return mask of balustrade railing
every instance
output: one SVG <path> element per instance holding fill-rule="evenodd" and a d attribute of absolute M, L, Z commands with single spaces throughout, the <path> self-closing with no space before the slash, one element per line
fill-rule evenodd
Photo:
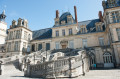
<path fill-rule="evenodd" d="M 55 74 L 61 72 L 65 72 L 79 67 L 82 66 L 82 60 L 81 56 L 76 56 L 72 57 L 69 57 L 57 60 L 53 61 L 45 62 L 40 64 L 32 65 L 29 66 L 29 70 L 31 74 L 37 72 L 35 73 L 39 72 L 40 75 L 47 74 Z"/>

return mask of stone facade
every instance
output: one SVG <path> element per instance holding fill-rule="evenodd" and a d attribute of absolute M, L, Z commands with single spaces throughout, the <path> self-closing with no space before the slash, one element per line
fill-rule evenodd
<path fill-rule="evenodd" d="M 12 25 L 11 26 L 9 30 L 8 28 L 8 35 L 6 41 L 6 50 L 7 54 L 11 55 L 9 56 L 16 55 L 21 55 L 25 52 L 30 52 L 30 41 L 32 38 L 32 31 L 28 29 L 28 24 L 27 20 L 26 20 L 19 18 L 18 20 L 18 24 L 15 20 L 12 21 Z"/>
<path fill-rule="evenodd" d="M 66 12 L 59 16 L 59 11 L 57 10 L 56 12 L 55 23 L 53 27 L 34 31 L 33 32 L 28 29 L 28 24 L 27 20 L 19 19 L 18 18 L 18 23 L 14 20 L 13 19 L 12 24 L 8 30 L 8 34 L 6 42 L 6 54 L 10 55 L 9 56 L 17 54 L 24 54 L 24 52 L 29 52 L 44 51 L 52 50 L 57 49 L 61 49 L 72 48 L 76 49 L 83 48 L 89 53 L 90 57 L 90 64 L 92 68 L 95 63 L 97 67 L 111 67 L 120 66 L 120 18 L 119 20 L 120 14 L 120 3 L 115 0 L 112 2 L 110 2 L 114 0 L 107 0 L 108 1 L 103 1 L 103 10 L 104 8 L 103 16 L 101 10 L 99 13 L 99 19 L 90 20 L 86 21 L 78 22 L 77 19 L 77 11 L 76 7 L 74 7 L 75 15 L 75 20 L 74 18 L 71 14 L 70 12 Z M 30 33 L 30 40 L 32 41 L 28 41 L 28 39 L 29 35 Z M 17 47 L 18 49 L 15 48 Z M 24 50 L 26 49 L 27 51 Z"/>
<path fill-rule="evenodd" d="M 0 58 L 7 57 L 6 55 L 5 57 L 5 43 L 7 35 L 7 23 L 5 22 L 6 14 L 5 16 L 5 11 L 3 11 L 1 15 L 0 13 Z"/>

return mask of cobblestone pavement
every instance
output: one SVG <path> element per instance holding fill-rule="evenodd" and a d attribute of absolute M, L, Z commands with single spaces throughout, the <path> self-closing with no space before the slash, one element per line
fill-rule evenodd
<path fill-rule="evenodd" d="M 120 69 L 110 69 L 110 70 L 90 70 L 89 72 L 85 74 L 85 76 L 81 76 L 77 78 L 69 78 L 69 79 L 120 79 Z M 25 74 L 22 72 L 21 71 L 14 72 L 7 75 L 0 76 L 0 79 L 38 79 L 38 78 L 26 78 L 23 76 Z M 63 79 L 63 78 L 59 78 L 59 79 Z M 68 78 L 65 78 L 65 79 L 68 79 Z M 39 78 L 40 79 L 40 78 Z"/>

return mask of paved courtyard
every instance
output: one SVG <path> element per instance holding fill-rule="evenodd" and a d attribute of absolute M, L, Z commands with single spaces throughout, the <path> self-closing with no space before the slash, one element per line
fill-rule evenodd
<path fill-rule="evenodd" d="M 90 70 L 88 73 L 87 72 L 85 76 L 81 76 L 77 78 L 70 78 L 70 79 L 120 79 L 120 69 L 110 69 L 110 70 Z M 7 75 L 0 76 L 0 79 L 38 79 L 38 78 L 26 78 L 23 76 L 24 74 L 23 72 L 19 71 L 14 72 Z M 59 79 L 63 79 L 63 78 L 59 78 Z M 65 79 L 68 79 L 68 78 L 65 78 Z M 39 78 L 40 79 L 40 78 Z"/>

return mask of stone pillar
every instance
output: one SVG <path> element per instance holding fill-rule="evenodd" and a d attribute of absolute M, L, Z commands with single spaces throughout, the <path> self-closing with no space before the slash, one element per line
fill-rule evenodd
<path fill-rule="evenodd" d="M 116 30 L 116 28 L 112 28 L 113 30 L 113 37 L 111 37 L 115 40 L 113 41 L 118 41 L 118 36 Z"/>
<path fill-rule="evenodd" d="M 38 51 L 38 46 L 37 42 L 35 46 L 36 50 L 34 51 Z"/>
<path fill-rule="evenodd" d="M 113 13 L 109 13 L 109 22 L 112 23 L 113 23 L 112 14 Z"/>
<path fill-rule="evenodd" d="M 120 63 L 119 54 L 118 53 L 117 46 L 115 45 L 113 45 L 115 55 L 116 65 L 117 67 Z"/>
<path fill-rule="evenodd" d="M 4 75 L 4 65 L 2 61 L 0 61 L 0 75 Z"/>
<path fill-rule="evenodd" d="M 30 69 L 30 62 L 27 62 L 27 68 L 28 69 L 24 70 L 24 76 L 26 77 L 30 77 L 31 76 L 30 72 L 31 74 Z"/>

